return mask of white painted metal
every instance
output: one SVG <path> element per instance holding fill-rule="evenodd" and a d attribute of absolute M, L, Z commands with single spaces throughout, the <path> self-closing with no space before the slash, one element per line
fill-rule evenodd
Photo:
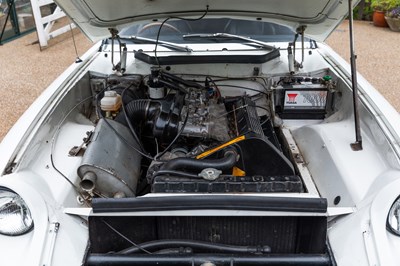
<path fill-rule="evenodd" d="M 178 17 L 195 18 L 204 14 L 208 8 L 208 16 L 237 18 L 253 20 L 257 18 L 274 21 L 280 24 L 286 25 L 294 30 L 301 25 L 307 26 L 306 36 L 319 41 L 324 41 L 336 27 L 347 15 L 347 1 L 329 0 L 304 0 L 300 1 L 284 0 L 272 0 L 268 1 L 252 0 L 245 1 L 239 0 L 230 0 L 229 4 L 224 0 L 218 0 L 210 1 L 206 0 L 188 1 L 175 0 L 161 1 L 135 0 L 116 0 L 112 1 L 104 0 L 57 0 L 58 3 L 87 36 L 93 41 L 109 36 L 108 27 L 118 27 L 131 23 L 137 23 L 150 22 L 154 19 L 161 21 L 168 17 Z M 354 1 L 353 6 L 356 6 L 358 1 Z"/>
<path fill-rule="evenodd" d="M 365 147 L 363 151 L 353 152 L 348 145 L 353 141 L 353 122 L 351 114 L 350 68 L 347 63 L 328 47 L 318 43 L 318 50 L 307 50 L 301 76 L 328 72 L 339 81 L 337 89 L 342 93 L 342 100 L 337 104 L 335 114 L 324 120 L 283 120 L 284 136 L 297 154 L 301 153 L 303 162 L 299 168 L 309 193 L 281 193 L 257 194 L 261 197 L 323 197 L 328 199 L 328 213 L 297 213 L 206 210 L 124 214 L 123 215 L 180 215 L 275 216 L 281 215 L 294 216 L 328 216 L 328 240 L 338 265 L 396 265 L 400 260 L 400 238 L 386 231 L 386 220 L 389 209 L 400 193 L 400 166 L 399 162 L 400 124 L 399 115 L 371 85 L 360 76 L 359 83 L 361 104 L 360 115 Z M 35 223 L 34 231 L 19 237 L 0 236 L 0 247 L 3 265 L 41 265 L 45 264 L 60 265 L 80 265 L 88 239 L 87 217 L 92 215 L 92 208 L 78 204 L 75 192 L 60 173 L 54 170 L 49 159 L 51 153 L 60 171 L 75 185 L 79 179 L 76 173 L 81 158 L 67 156 L 68 150 L 73 146 L 80 143 L 87 130 L 94 126 L 76 111 L 69 119 L 62 120 L 80 98 L 84 97 L 77 83 L 86 78 L 88 70 L 106 75 L 112 74 L 109 46 L 99 53 L 97 43 L 83 58 L 83 63 L 73 65 L 44 92 L 10 131 L 0 146 L 0 173 L 10 161 L 17 163 L 12 174 L 1 175 L 0 186 L 5 186 L 17 192 L 29 206 Z M 260 77 L 275 79 L 288 72 L 287 52 L 282 50 L 280 59 L 262 64 L 196 64 L 172 66 L 171 73 L 206 75 L 210 74 L 233 77 L 250 77 L 255 66 L 261 69 Z M 151 65 L 136 60 L 132 52 L 127 55 L 127 73 L 147 75 Z M 191 44 L 191 48 L 205 50 L 218 49 L 218 44 Z M 129 45 L 128 51 L 138 50 L 153 51 L 154 45 Z M 158 56 L 181 54 L 160 47 Z M 224 44 L 230 49 L 249 49 L 241 44 Z M 52 227 L 56 221 L 61 224 L 56 238 Z M 165 197 L 178 195 L 161 194 L 148 194 L 144 197 Z M 238 195 L 238 197 L 257 196 L 253 194 Z M 337 204 L 334 199 L 338 196 L 342 198 Z M 245 86 L 251 86 L 252 82 L 248 81 Z M 119 60 L 118 51 L 114 60 Z M 120 213 L 100 215 L 121 215 Z"/>
<path fill-rule="evenodd" d="M 43 18 L 40 9 L 42 7 L 50 4 L 54 4 L 54 1 L 50 0 L 31 0 L 32 11 L 34 16 L 35 24 L 40 46 L 45 48 L 48 44 L 48 41 L 53 38 L 64 33 L 69 31 L 73 28 L 75 28 L 75 24 L 71 23 L 64 26 L 56 30 L 51 31 L 56 21 L 67 16 L 65 14 L 61 9 L 61 8 L 57 6 L 52 14 L 44 17 Z"/>

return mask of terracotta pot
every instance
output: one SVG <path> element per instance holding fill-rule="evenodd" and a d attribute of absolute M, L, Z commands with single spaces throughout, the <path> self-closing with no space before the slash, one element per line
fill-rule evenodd
<path fill-rule="evenodd" d="M 373 22 L 374 26 L 381 27 L 388 27 L 388 25 L 385 19 L 385 12 L 376 10 L 376 11 L 373 12 Z"/>
<path fill-rule="evenodd" d="M 395 18 L 385 17 L 385 18 L 387 22 L 387 23 L 392 31 L 395 31 L 400 32 L 400 18 Z"/>

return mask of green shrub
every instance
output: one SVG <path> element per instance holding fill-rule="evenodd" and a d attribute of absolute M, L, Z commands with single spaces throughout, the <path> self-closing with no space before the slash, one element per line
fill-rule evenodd
<path fill-rule="evenodd" d="M 357 6 L 353 9 L 353 16 L 355 20 L 364 20 L 371 21 L 372 19 L 373 10 L 369 1 L 370 0 L 361 0 Z"/>
<path fill-rule="evenodd" d="M 400 0 L 366 0 L 366 2 L 370 2 L 371 6 L 371 7 L 373 10 L 382 11 L 387 12 L 385 11 L 391 10 L 395 8 L 400 6 Z"/>

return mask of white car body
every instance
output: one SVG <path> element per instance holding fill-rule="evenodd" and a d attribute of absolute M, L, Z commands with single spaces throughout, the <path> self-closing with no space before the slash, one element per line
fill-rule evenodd
<path fill-rule="evenodd" d="M 326 199 L 327 207 L 324 212 L 275 210 L 202 208 L 167 210 L 145 210 L 106 212 L 96 211 L 77 200 L 78 195 L 66 178 L 78 187 L 81 180 L 77 172 L 83 156 L 69 156 L 70 148 L 80 145 L 85 134 L 95 128 L 95 124 L 81 112 L 78 103 L 91 95 L 89 74 L 109 76 L 115 74 L 110 63 L 112 45 L 98 42 L 83 56 L 81 63 L 73 64 L 56 80 L 48 88 L 23 115 L 3 140 L 0 147 L 0 187 L 5 187 L 17 193 L 26 203 L 31 213 L 34 224 L 33 230 L 19 236 L 0 235 L 1 265 L 83 265 L 90 251 L 89 242 L 89 217 L 160 217 L 201 216 L 257 217 L 326 217 L 326 258 L 330 258 L 332 264 L 314 264 L 319 265 L 378 265 L 386 266 L 399 264 L 400 258 L 400 237 L 386 229 L 389 210 L 400 194 L 400 120 L 397 112 L 364 78 L 358 75 L 359 105 L 363 149 L 359 151 L 352 150 L 350 144 L 354 142 L 354 122 L 350 66 L 330 48 L 321 42 L 317 43 L 318 48 L 312 49 L 306 46 L 303 67 L 296 71 L 295 76 L 316 77 L 331 76 L 335 84 L 334 93 L 340 92 L 341 96 L 335 100 L 333 111 L 323 119 L 280 119 L 281 123 L 274 121 L 279 128 L 297 160 L 293 164 L 303 183 L 306 192 L 234 193 L 216 193 L 212 195 L 224 196 L 265 198 Z M 271 81 L 266 85 L 269 93 L 276 94 L 279 87 L 272 85 L 284 76 L 290 76 L 288 58 L 287 43 L 268 43 L 280 48 L 280 57 L 263 63 L 222 63 L 170 64 L 170 73 L 185 77 L 202 77 L 207 76 L 232 78 L 229 84 L 251 87 L 258 92 L 260 84 L 249 78 Z M 83 16 L 84 8 L 74 14 L 74 9 L 81 8 L 81 2 L 60 1 L 60 5 L 80 26 L 87 36 L 93 26 L 93 40 L 106 36 L 108 25 Z M 255 54 L 265 52 L 238 42 L 210 44 L 191 41 L 186 44 L 199 53 L 209 53 L 217 56 L 222 53 Z M 339 14 L 337 19 L 327 19 L 321 26 L 329 29 L 323 32 L 309 21 L 310 37 L 323 41 L 345 15 L 346 5 L 335 1 L 305 1 L 310 2 L 293 8 L 293 12 L 305 5 L 340 5 L 332 14 Z M 128 51 L 126 69 L 122 78 L 130 74 L 146 76 L 153 65 L 137 59 L 133 51 L 141 50 L 151 54 L 154 48 L 154 44 L 127 44 Z M 137 198 L 158 198 L 181 197 L 185 201 L 196 196 L 208 197 L 211 193 L 147 193 Z M 156 9 L 158 1 L 136 1 L 151 6 L 145 20 L 167 18 L 162 12 L 169 13 L 162 4 Z M 181 56 L 182 52 L 159 46 L 157 52 L 160 58 L 167 56 Z M 220 87 L 223 95 L 243 95 L 241 89 Z M 102 10 L 107 1 L 86 1 Z M 200 15 L 205 1 L 198 1 L 194 17 Z M 120 61 L 118 44 L 114 51 L 115 62 Z M 295 28 L 303 22 L 294 18 L 287 25 L 293 24 Z M 296 60 L 300 57 L 302 45 L 297 42 Z M 213 16 L 229 14 L 221 8 Z M 210 264 L 192 264 L 197 265 L 220 265 L 209 259 Z M 180 6 L 181 2 L 176 1 L 168 7 Z M 116 154 L 110 154 L 109 161 L 118 158 Z M 177 10 L 177 15 L 184 16 L 186 12 Z M 264 5 L 255 0 L 254 9 L 260 8 L 256 4 Z M 125 25 L 131 22 L 124 18 L 121 23 Z M 271 20 L 280 22 L 283 16 Z M 150 11 L 159 14 L 152 17 Z M 255 67 L 260 71 L 254 75 Z M 129 4 L 122 0 L 120 5 Z M 244 11 L 241 17 L 247 17 Z M 213 3 L 208 9 L 213 10 Z"/>

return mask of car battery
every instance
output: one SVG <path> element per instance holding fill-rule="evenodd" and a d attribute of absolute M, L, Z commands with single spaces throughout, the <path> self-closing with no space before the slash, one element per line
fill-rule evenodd
<path fill-rule="evenodd" d="M 279 115 L 282 119 L 323 119 L 331 107 L 332 94 L 328 87 L 329 82 L 321 78 L 301 78 L 297 77 L 295 78 L 282 78 L 275 90 L 274 100 L 275 102 L 275 113 Z"/>

